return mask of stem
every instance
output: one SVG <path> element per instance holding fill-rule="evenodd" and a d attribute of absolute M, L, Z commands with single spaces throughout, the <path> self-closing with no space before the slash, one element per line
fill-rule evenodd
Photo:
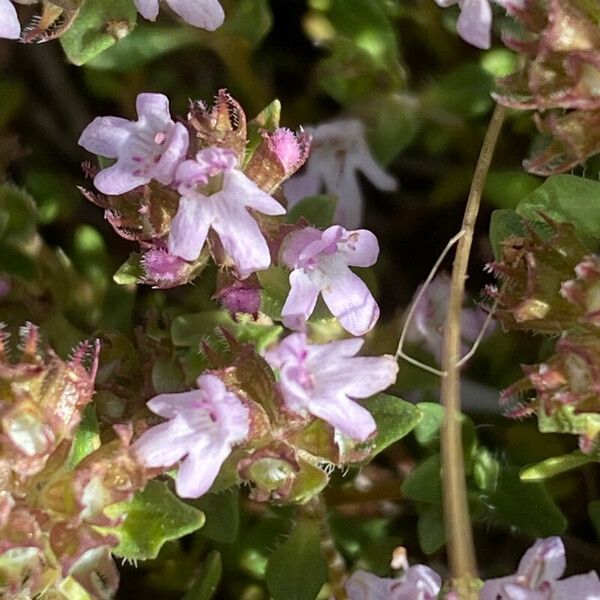
<path fill-rule="evenodd" d="M 316 519 L 320 522 L 321 536 L 321 550 L 327 566 L 330 591 L 331 600 L 349 600 L 346 594 L 344 585 L 347 577 L 346 570 L 346 565 L 344 559 L 339 552 L 336 547 L 328 520 L 327 513 L 327 507 L 322 496 L 319 494 L 313 498 L 310 502 L 300 508 L 300 511 L 305 513 Z"/>
<path fill-rule="evenodd" d="M 505 114 L 504 107 L 496 105 L 486 133 L 473 178 L 463 218 L 462 229 L 464 233 L 459 241 L 453 266 L 448 310 L 444 331 L 442 369 L 447 375 L 441 379 L 441 402 L 446 407 L 444 423 L 441 434 L 442 472 L 444 495 L 444 511 L 450 566 L 453 578 L 465 581 L 478 575 L 467 498 L 460 420 L 460 377 L 461 319 L 466 275 L 475 224 L 486 177 Z M 466 598 L 477 598 L 476 594 L 467 592 Z"/>

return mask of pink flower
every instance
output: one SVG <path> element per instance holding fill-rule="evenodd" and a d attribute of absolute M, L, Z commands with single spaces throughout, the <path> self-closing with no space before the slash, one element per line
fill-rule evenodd
<path fill-rule="evenodd" d="M 221 379 L 211 374 L 203 374 L 197 379 L 198 389 L 187 392 L 158 395 L 147 403 L 151 411 L 167 419 L 168 421 L 148 429 L 131 447 L 142 464 L 148 467 L 168 467 L 181 460 L 176 481 L 176 490 L 181 497 L 196 498 L 208 491 L 233 446 L 245 439 L 249 431 L 249 412 L 237 395 L 229 391 Z"/>
<path fill-rule="evenodd" d="M 440 591 L 441 577 L 426 565 L 417 565 L 407 568 L 400 578 L 381 578 L 362 570 L 357 571 L 346 581 L 346 590 L 350 600 L 436 600 Z"/>
<path fill-rule="evenodd" d="M 489 49 L 491 42 L 492 11 L 489 0 L 435 0 L 438 5 L 442 7 L 447 7 L 458 3 L 460 8 L 460 15 L 457 22 L 457 33 L 466 42 L 480 49 Z"/>
<path fill-rule="evenodd" d="M 395 179 L 386 173 L 374 159 L 365 140 L 364 127 L 360 121 L 353 119 L 347 119 L 325 123 L 315 127 L 306 127 L 306 134 L 312 135 L 312 144 L 309 158 L 303 171 L 290 179 L 284 186 L 285 195 L 291 207 L 303 198 L 321 193 L 323 187 L 328 194 L 337 195 L 338 201 L 334 218 L 334 223 L 350 228 L 360 227 L 363 217 L 364 203 L 356 172 L 360 172 L 376 187 L 385 191 L 394 191 L 397 186 Z"/>
<path fill-rule="evenodd" d="M 227 255 L 233 262 L 242 280 L 257 270 L 264 270 L 270 266 L 271 258 L 267 243 L 256 221 L 247 209 L 252 209 L 268 215 L 282 215 L 286 210 L 274 199 L 262 190 L 241 171 L 235 168 L 235 156 L 232 152 L 216 148 L 209 148 L 199 152 L 195 160 L 184 161 L 177 170 L 176 180 L 181 196 L 178 212 L 172 222 L 168 243 L 169 252 L 186 260 L 194 260 L 200 255 L 210 228 L 216 233 Z M 215 181 L 216 175 L 221 175 L 222 182 Z M 205 187 L 210 178 L 215 178 Z"/>
<path fill-rule="evenodd" d="M 8 0 L 0 0 L 0 38 L 17 39 L 21 36 L 21 29 L 16 10 L 13 4 Z"/>
<path fill-rule="evenodd" d="M 79 144 L 91 152 L 105 157 L 118 159 L 115 164 L 99 172 L 94 179 L 95 187 L 103 193 L 110 195 L 118 195 L 150 182 L 154 179 L 167 186 L 172 182 L 177 166 L 185 157 L 189 143 L 189 133 L 182 123 L 174 123 L 170 115 L 168 98 L 161 94 L 143 93 L 138 95 L 136 105 L 139 120 L 133 122 L 119 117 L 98 117 L 85 129 L 80 138 Z"/>
<path fill-rule="evenodd" d="M 490 0 L 435 0 L 438 5 L 442 7 L 448 7 L 455 4 L 459 4 L 460 12 L 456 27 L 458 35 L 466 42 L 480 49 L 488 49 L 491 44 L 492 9 L 490 5 Z M 522 8 L 524 4 L 524 0 L 495 0 L 496 3 L 508 9 Z"/>
<path fill-rule="evenodd" d="M 169 7 L 182 18 L 191 25 L 211 31 L 215 30 L 223 24 L 225 15 L 222 8 L 217 0 L 166 0 Z M 159 9 L 159 0 L 134 0 L 136 6 L 139 12 L 144 18 L 155 21 L 158 15 Z"/>
<path fill-rule="evenodd" d="M 331 342 L 323 345 L 314 344 L 309 345 L 305 334 L 295 333 L 285 338 L 277 347 L 266 353 L 266 359 L 274 367 L 280 370 L 279 387 L 287 407 L 290 411 L 303 415 L 309 413 L 324 420 L 350 438 L 364 442 L 376 429 L 376 424 L 370 412 L 352 399 L 356 398 L 367 398 L 385 389 L 395 381 L 398 367 L 394 357 L 387 355 L 376 357 L 354 357 L 363 345 L 363 339 L 351 339 Z"/>
<path fill-rule="evenodd" d="M 282 310 L 283 323 L 290 329 L 301 330 L 314 309 L 320 293 L 332 313 L 346 330 L 357 336 L 363 335 L 375 325 L 379 315 L 379 307 L 364 282 L 350 270 L 348 266 L 368 267 L 376 262 L 379 251 L 377 239 L 367 230 L 348 231 L 339 226 L 333 226 L 322 232 L 312 227 L 292 232 L 284 239 L 280 254 L 281 262 L 293 270 L 290 276 L 291 290 Z"/>
<path fill-rule="evenodd" d="M 441 361 L 443 338 L 443 330 L 447 313 L 450 288 L 450 284 L 447 276 L 441 275 L 432 280 L 424 294 L 415 308 L 412 322 L 407 331 L 407 340 L 414 343 L 423 343 L 439 362 Z M 467 345 L 475 341 L 484 324 L 486 317 L 482 310 L 474 309 L 463 309 L 461 322 L 462 326 L 462 355 L 467 354 Z M 415 292 L 415 297 L 420 292 L 421 287 Z"/>
<path fill-rule="evenodd" d="M 487 580 L 480 592 L 480 600 L 600 600 L 600 581 L 596 572 L 592 571 L 583 575 L 578 575 L 559 581 L 566 568 L 565 549 L 560 537 L 550 537 L 543 539 L 538 539 L 532 547 L 525 553 L 520 562 L 516 573 L 509 577 Z"/>

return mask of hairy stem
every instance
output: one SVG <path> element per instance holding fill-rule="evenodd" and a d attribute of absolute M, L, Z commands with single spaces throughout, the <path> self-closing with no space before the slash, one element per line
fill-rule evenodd
<path fill-rule="evenodd" d="M 335 544 L 329 523 L 327 513 L 327 506 L 322 496 L 319 494 L 308 503 L 302 507 L 300 507 L 300 511 L 316 519 L 320 522 L 321 537 L 321 551 L 327 566 L 330 593 L 332 600 L 348 600 L 344 585 L 347 577 L 346 566 L 344 559 L 338 550 Z"/>
<path fill-rule="evenodd" d="M 463 450 L 459 418 L 460 408 L 460 381 L 461 317 L 466 275 L 475 224 L 486 177 L 505 114 L 504 107 L 496 105 L 486 133 L 473 178 L 464 214 L 462 226 L 463 234 L 459 241 L 453 265 L 449 303 L 444 332 L 442 367 L 446 374 L 441 381 L 441 402 L 446 407 L 445 419 L 441 434 L 442 470 L 444 497 L 444 511 L 450 566 L 453 578 L 465 581 L 478 575 L 468 506 L 463 459 Z M 477 596 L 467 592 L 468 599 Z"/>

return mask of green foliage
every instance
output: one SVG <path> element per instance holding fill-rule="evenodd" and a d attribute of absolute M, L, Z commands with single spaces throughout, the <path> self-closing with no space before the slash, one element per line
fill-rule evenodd
<path fill-rule="evenodd" d="M 515 527 L 533 537 L 543 537 L 560 534 L 566 529 L 567 522 L 565 517 L 548 493 L 542 483 L 534 482 L 523 482 L 519 477 L 518 469 L 507 467 L 500 471 L 495 491 L 486 499 L 492 507 L 490 517 L 495 521 Z"/>
<path fill-rule="evenodd" d="M 277 340 L 282 330 L 282 326 L 254 322 L 250 319 L 238 322 L 234 321 L 226 311 L 207 311 L 200 313 L 180 315 L 172 320 L 171 333 L 173 343 L 177 346 L 184 346 L 197 348 L 199 343 L 213 333 L 218 326 L 224 326 L 233 333 L 240 342 L 253 342 L 259 352 Z"/>
<path fill-rule="evenodd" d="M 94 69 L 121 72 L 144 66 L 148 63 L 166 54 L 188 46 L 198 44 L 199 38 L 197 31 L 191 28 L 169 27 L 145 23 L 137 26 L 132 33 L 118 43 L 86 62 L 86 66 Z"/>
<path fill-rule="evenodd" d="M 212 551 L 207 557 L 202 565 L 200 574 L 192 586 L 181 600 L 210 600 L 214 595 L 218 587 L 222 574 L 222 562 L 220 553 L 216 551 Z"/>
<path fill-rule="evenodd" d="M 572 453 L 560 456 L 552 457 L 532 465 L 523 468 L 520 473 L 520 477 L 522 481 L 542 481 L 557 475 L 584 465 L 594 461 L 593 457 L 584 454 L 578 451 Z"/>
<path fill-rule="evenodd" d="M 144 271 L 140 261 L 141 257 L 139 253 L 132 253 L 128 259 L 120 266 L 113 276 L 113 280 L 120 285 L 133 285 L 139 283 L 144 276 Z"/>
<path fill-rule="evenodd" d="M 130 32 L 135 27 L 137 12 L 135 6 L 131 0 L 88 0 L 83 5 L 75 21 L 69 29 L 61 38 L 61 43 L 69 60 L 78 66 L 84 64 L 108 48 L 112 46 L 122 37 Z"/>
<path fill-rule="evenodd" d="M 232 543 L 237 539 L 240 519 L 239 494 L 239 488 L 233 487 L 217 493 L 208 493 L 193 502 L 194 506 L 203 512 L 206 516 L 206 522 L 202 530 L 202 535 L 210 539 L 223 543 Z"/>
<path fill-rule="evenodd" d="M 536 221 L 541 221 L 540 212 L 552 219 L 572 224 L 583 241 L 592 243 L 600 238 L 600 182 L 569 175 L 555 175 L 547 179 L 536 189 L 525 197 L 518 205 L 516 211 L 520 217 Z"/>
<path fill-rule="evenodd" d="M 422 414 L 419 409 L 412 404 L 393 396 L 386 394 L 379 394 L 365 401 L 365 406 L 373 416 L 377 425 L 377 434 L 374 440 L 365 444 L 369 448 L 371 458 L 377 455 L 390 445 L 403 438 L 415 428 L 421 419 Z"/>
<path fill-rule="evenodd" d="M 315 600 L 319 591 L 327 578 L 327 569 L 320 548 L 320 522 L 311 519 L 300 518 L 290 535 L 283 544 L 276 548 L 269 558 L 265 575 L 267 586 L 274 600 Z"/>
<path fill-rule="evenodd" d="M 78 463 L 95 450 L 100 447 L 100 440 L 99 425 L 93 405 L 89 404 L 85 408 L 83 412 L 82 418 L 78 426 L 73 439 L 67 463 L 71 467 L 75 467 Z"/>
<path fill-rule="evenodd" d="M 517 467 L 501 465 L 487 448 L 479 446 L 472 421 L 463 415 L 461 419 L 470 512 L 473 522 L 491 521 L 519 529 L 528 535 L 540 537 L 562 533 L 566 526 L 566 519 L 542 483 L 524 482 L 520 480 Z M 401 488 L 402 495 L 416 503 L 419 517 L 417 530 L 422 551 L 429 554 L 442 547 L 445 541 L 443 517 L 443 499 L 441 454 L 436 452 L 421 462 L 405 479 Z M 415 436 L 421 445 L 431 450 L 437 450 L 439 446 L 439 430 L 443 421 L 444 407 L 430 403 L 421 403 L 417 405 L 424 415 L 415 429 Z"/>
<path fill-rule="evenodd" d="M 316 11 L 306 25 L 309 36 L 327 44 L 331 52 L 330 56 L 321 62 L 319 83 L 324 90 L 340 103 L 345 104 L 352 103 L 369 96 L 374 88 L 383 81 L 391 89 L 397 89 L 403 85 L 405 78 L 404 69 L 399 60 L 396 36 L 390 20 L 378 0 L 355 0 L 351 11 L 347 9 L 347 3 L 343 0 L 334 0 L 323 4 L 322 10 Z"/>
<path fill-rule="evenodd" d="M 319 195 L 308 197 L 303 199 L 295 205 L 288 211 L 286 219 L 288 223 L 296 223 L 299 219 L 303 218 L 312 225 L 318 228 L 325 229 L 332 224 L 337 202 L 336 198 L 330 195 Z"/>
<path fill-rule="evenodd" d="M 423 102 L 427 105 L 434 106 L 439 109 L 441 107 L 453 114 L 466 118 L 472 118 L 488 113 L 494 103 L 490 95 L 494 78 L 479 65 L 474 63 L 464 65 L 441 77 L 434 83 L 424 95 Z"/>
<path fill-rule="evenodd" d="M 126 517 L 120 525 L 108 531 L 118 536 L 120 543 L 112 552 L 118 557 L 134 560 L 144 560 L 156 558 L 162 546 L 168 541 L 177 539 L 201 528 L 205 522 L 204 513 L 178 499 L 169 489 L 167 484 L 156 480 L 151 480 L 142 491 L 137 492 L 130 502 L 109 507 L 107 514 L 114 516 L 125 513 Z"/>

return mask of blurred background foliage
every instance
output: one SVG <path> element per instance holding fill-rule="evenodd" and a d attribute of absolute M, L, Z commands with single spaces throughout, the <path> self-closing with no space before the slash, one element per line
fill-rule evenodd
<path fill-rule="evenodd" d="M 85 183 L 80 164 L 90 157 L 76 144 L 82 129 L 97 115 L 132 116 L 139 91 L 160 91 L 170 97 L 173 114 L 186 114 L 189 99 L 211 99 L 219 88 L 227 88 L 252 118 L 276 97 L 283 103 L 282 124 L 294 128 L 346 115 L 364 120 L 372 153 L 401 182 L 397 193 L 380 193 L 363 181 L 367 201 L 366 226 L 378 236 L 382 249 L 374 277 L 384 319 L 368 341 L 368 352 L 394 352 L 405 307 L 449 238 L 458 230 L 470 180 L 493 103 L 490 96 L 495 77 L 510 73 L 516 65 L 514 56 L 499 44 L 483 52 L 465 45 L 454 33 L 457 10 L 440 10 L 432 0 L 223 0 L 226 23 L 213 34 L 186 26 L 163 13 L 155 25 L 141 20 L 119 44 L 105 37 L 84 47 L 75 29 L 59 41 L 37 46 L 0 42 L 0 246 L 0 318 L 14 328 L 25 320 L 37 322 L 59 353 L 65 355 L 75 342 L 98 332 L 115 331 L 108 347 L 117 355 L 117 375 L 128 353 L 135 363 L 134 329 L 147 323 L 145 347 L 159 348 L 162 361 L 153 376 L 181 385 L 183 377 L 175 357 L 188 350 L 177 336 L 179 316 L 215 310 L 209 274 L 184 289 L 161 291 L 117 285 L 111 277 L 132 249 L 130 244 L 114 235 L 99 209 L 84 200 L 76 187 Z M 465 417 L 466 462 L 478 553 L 485 576 L 509 572 L 532 537 L 564 533 L 570 562 L 578 573 L 600 564 L 599 540 L 588 516 L 588 504 L 600 497 L 598 466 L 590 465 L 543 483 L 525 484 L 518 480 L 519 467 L 575 449 L 575 441 L 562 435 L 540 435 L 533 421 L 505 421 L 497 402 L 498 392 L 520 376 L 519 364 L 538 362 L 549 349 L 526 334 L 495 332 L 485 342 L 466 372 L 464 405 L 472 418 Z M 363 486 L 350 484 L 356 473 L 337 474 L 326 494 L 335 538 L 348 563 L 386 575 L 392 548 L 406 544 L 413 561 L 426 561 L 443 572 L 444 554 L 436 428 L 412 435 L 387 450 L 358 476 Z M 197 501 L 209 520 L 199 534 L 165 546 L 157 561 L 125 566 L 120 597 L 180 598 L 195 580 L 185 599 L 208 598 L 223 574 L 217 598 L 267 599 L 264 581 L 273 548 L 284 562 L 293 515 L 289 508 L 267 508 L 252 503 L 236 490 Z M 487 278 L 481 267 L 493 257 L 488 235 L 490 212 L 497 208 L 511 209 L 542 182 L 520 168 L 536 140 L 529 113 L 510 113 L 487 182 L 467 286 L 475 300 Z M 395 392 L 412 401 L 436 402 L 437 379 L 403 362 Z M 591 162 L 584 174 L 597 179 L 598 171 Z M 243 335 L 269 335 L 270 331 L 253 333 L 242 325 Z M 413 347 L 410 352 L 430 361 L 424 351 Z M 81 68 L 68 63 L 65 53 L 75 62 L 86 62 Z M 440 411 L 436 405 L 425 404 L 426 411 Z M 110 390 L 100 397 L 110 405 Z"/>

